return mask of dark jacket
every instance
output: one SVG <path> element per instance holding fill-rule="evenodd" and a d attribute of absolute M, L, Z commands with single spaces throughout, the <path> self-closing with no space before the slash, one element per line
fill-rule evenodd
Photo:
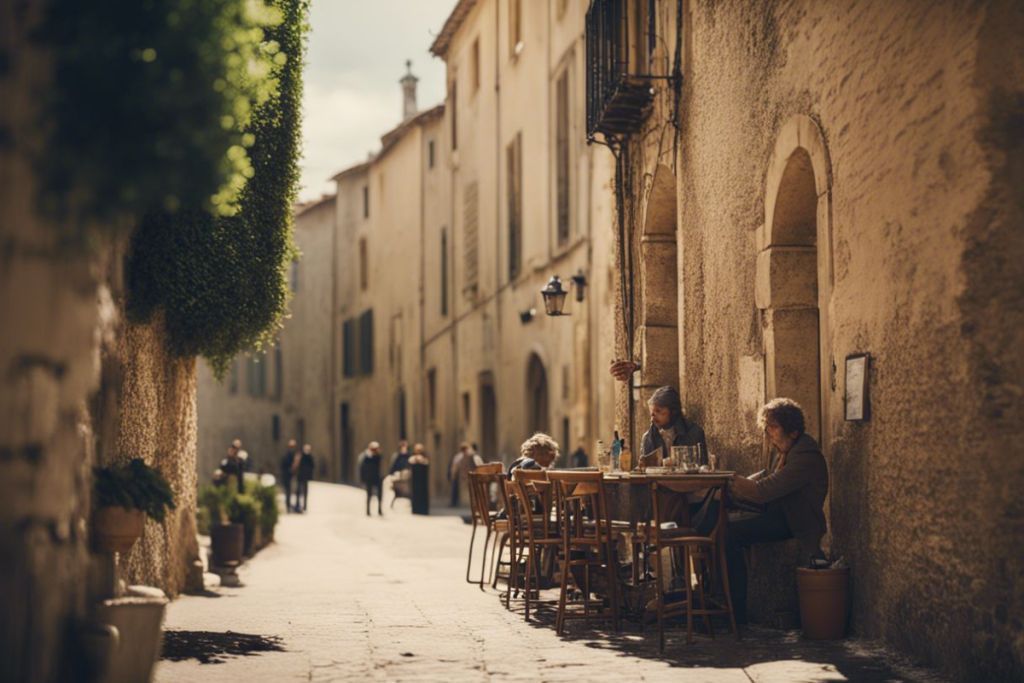
<path fill-rule="evenodd" d="M 538 470 L 543 469 L 534 459 L 527 457 L 520 457 L 508 466 L 507 475 L 510 480 L 513 475 L 514 470 L 519 469 Z"/>
<path fill-rule="evenodd" d="M 227 482 L 233 476 L 237 478 L 237 489 L 240 494 L 245 492 L 244 480 L 245 462 L 239 458 L 225 458 L 221 460 L 220 469 L 224 476 L 224 481 Z"/>
<path fill-rule="evenodd" d="M 302 452 L 300 459 L 297 474 L 298 481 L 309 481 L 313 478 L 315 466 L 314 454 Z"/>
<path fill-rule="evenodd" d="M 681 415 L 674 423 L 675 433 L 675 439 L 673 443 L 666 446 L 657 427 L 652 423 L 649 429 L 643 436 L 640 456 L 646 455 L 657 449 L 662 449 L 662 458 L 668 457 L 671 453 L 667 446 L 698 445 L 703 446 L 701 464 L 707 464 L 707 449 L 704 431 L 697 423 L 685 420 Z"/>
<path fill-rule="evenodd" d="M 286 481 L 290 481 L 293 475 L 292 467 L 294 458 L 297 452 L 297 451 L 288 450 L 282 457 L 280 461 L 279 467 L 282 480 Z"/>
<path fill-rule="evenodd" d="M 393 454 L 389 471 L 391 475 L 406 469 L 409 467 L 410 452 L 397 452 Z"/>
<path fill-rule="evenodd" d="M 362 453 L 359 457 L 358 466 L 360 481 L 364 484 L 379 484 L 381 481 L 381 462 L 382 458 L 379 453 L 375 454 L 367 450 Z"/>
<path fill-rule="evenodd" d="M 820 540 L 827 528 L 823 508 L 829 485 L 827 465 L 816 441 L 809 435 L 803 434 L 797 440 L 786 456 L 785 463 L 779 470 L 755 480 L 758 496 L 757 502 L 767 504 L 770 509 L 776 505 L 783 513 L 794 537 L 800 541 L 803 554 L 808 555 L 820 551 Z"/>

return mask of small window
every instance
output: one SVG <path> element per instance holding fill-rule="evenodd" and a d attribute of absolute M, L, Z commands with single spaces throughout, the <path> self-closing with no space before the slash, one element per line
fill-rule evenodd
<path fill-rule="evenodd" d="M 464 392 L 462 395 L 463 417 L 464 425 L 468 425 L 470 421 L 471 413 L 470 414 L 471 406 L 471 398 L 469 392 Z"/>
<path fill-rule="evenodd" d="M 427 377 L 428 416 L 430 424 L 434 424 L 436 421 L 437 383 L 437 372 L 435 367 L 428 370 Z"/>
<path fill-rule="evenodd" d="M 522 5 L 522 0 L 509 0 L 509 55 L 513 58 L 519 55 L 523 48 Z"/>
<path fill-rule="evenodd" d="M 342 359 L 343 357 L 343 377 L 352 377 L 356 376 L 356 363 L 357 365 L 355 319 L 348 319 L 343 322 L 342 338 L 343 342 Z"/>
<path fill-rule="evenodd" d="M 449 278 L 448 271 L 448 241 L 446 228 L 442 228 L 441 232 L 440 249 L 440 305 L 440 314 L 444 317 L 448 315 L 448 282 Z"/>
<path fill-rule="evenodd" d="M 368 287 L 368 248 L 366 238 L 364 237 L 359 239 L 359 276 L 360 288 L 362 291 L 366 291 Z"/>
<path fill-rule="evenodd" d="M 457 107 L 458 103 L 457 94 L 457 83 L 452 81 L 450 89 L 450 94 L 449 99 L 451 119 L 451 150 L 457 150 L 458 146 Z"/>
<path fill-rule="evenodd" d="M 480 89 L 481 77 L 480 50 L 479 37 L 473 43 L 471 53 L 471 73 L 472 93 L 476 93 Z"/>
<path fill-rule="evenodd" d="M 560 247 L 568 243 L 570 234 L 571 185 L 570 122 L 569 72 L 566 68 L 556 81 L 555 94 L 556 111 L 555 116 L 555 146 L 557 242 Z"/>
<path fill-rule="evenodd" d="M 275 442 L 280 440 L 281 424 L 280 416 L 275 413 L 272 417 L 272 422 L 271 426 L 272 438 Z"/>
<path fill-rule="evenodd" d="M 506 149 L 507 159 L 507 190 L 508 212 L 508 265 L 509 281 L 515 280 L 520 273 L 522 264 L 522 135 L 520 131 Z"/>
<path fill-rule="evenodd" d="M 369 375 L 373 373 L 374 367 L 374 335 L 373 312 L 371 308 L 360 315 L 359 324 L 359 364 L 360 374 L 365 375 Z"/>
<path fill-rule="evenodd" d="M 435 141 L 432 139 L 428 141 L 428 168 L 433 169 L 435 165 Z"/>
<path fill-rule="evenodd" d="M 275 365 L 274 386 L 274 398 L 280 401 L 283 395 L 283 354 L 279 345 L 274 350 Z"/>
<path fill-rule="evenodd" d="M 363 211 L 363 217 L 368 219 L 369 215 L 369 189 L 368 185 L 364 185 L 362 189 Z"/>

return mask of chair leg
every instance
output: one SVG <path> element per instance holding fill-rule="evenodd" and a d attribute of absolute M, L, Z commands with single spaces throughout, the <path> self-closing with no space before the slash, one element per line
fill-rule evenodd
<path fill-rule="evenodd" d="M 509 541 L 509 536 L 506 532 L 500 535 L 500 543 L 492 574 L 492 588 L 496 589 L 499 577 L 501 560 L 504 554 L 505 548 Z M 499 539 L 496 537 L 495 542 L 499 544 Z"/>
<path fill-rule="evenodd" d="M 606 561 L 609 598 L 611 603 L 613 626 L 616 633 L 620 632 L 621 628 L 618 605 L 618 585 L 617 562 L 613 542 L 609 541 L 605 546 L 606 554 L 605 552 Z"/>
<path fill-rule="evenodd" d="M 686 591 L 687 640 L 688 645 L 693 643 L 693 597 L 690 572 L 690 562 L 691 554 L 689 545 L 683 545 L 683 561 L 684 583 Z"/>
<path fill-rule="evenodd" d="M 529 548 L 529 555 L 526 561 L 526 570 L 524 580 L 524 593 L 525 615 L 525 620 L 529 621 L 530 616 L 531 590 L 534 561 L 534 553 L 535 547 L 531 545 Z"/>
<path fill-rule="evenodd" d="M 697 579 L 697 587 L 701 610 L 705 612 L 703 616 L 704 623 L 710 637 L 714 640 L 714 631 L 711 616 L 706 613 L 709 609 L 706 598 L 705 587 L 705 568 L 708 563 L 706 561 L 706 551 L 702 549 L 700 553 L 694 561 L 694 572 Z"/>
<path fill-rule="evenodd" d="M 465 577 L 467 583 L 475 583 L 477 582 L 470 579 L 470 574 L 472 562 L 472 556 L 477 528 L 477 523 L 474 518 L 472 526 L 471 540 L 470 541 L 467 562 L 466 576 Z"/>
<path fill-rule="evenodd" d="M 571 574 L 571 556 L 568 544 L 566 541 L 563 545 L 564 558 L 563 559 L 559 601 L 556 619 L 556 634 L 560 636 L 564 634 L 564 626 L 566 610 L 566 604 L 568 585 Z"/>
<path fill-rule="evenodd" d="M 480 575 L 479 581 L 477 582 L 481 590 L 483 589 L 487 567 L 487 560 L 488 548 L 490 544 L 492 532 L 490 525 L 487 525 L 486 534 L 482 546 L 483 551 L 482 556 Z"/>
<path fill-rule="evenodd" d="M 724 589 L 725 597 L 731 628 L 738 641 L 740 638 L 740 634 L 736 624 L 733 603 L 731 597 L 731 590 L 729 582 L 727 557 L 724 545 L 719 538 L 716 542 L 719 547 L 719 569 Z"/>
<path fill-rule="evenodd" d="M 663 619 L 664 617 L 664 591 L 661 561 L 661 546 L 654 546 L 654 565 L 653 570 L 655 581 L 658 637 L 659 645 L 659 652 L 663 654 L 665 644 Z"/>

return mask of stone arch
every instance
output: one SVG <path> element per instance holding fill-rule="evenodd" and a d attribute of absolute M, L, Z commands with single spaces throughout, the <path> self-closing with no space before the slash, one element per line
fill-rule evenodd
<path fill-rule="evenodd" d="M 549 394 L 546 368 L 541 358 L 536 352 L 532 352 L 527 362 L 526 381 L 526 405 L 527 429 L 528 433 L 541 432 L 550 434 L 550 423 Z"/>
<path fill-rule="evenodd" d="M 764 329 L 765 385 L 766 397 L 789 396 L 802 404 L 808 419 L 808 432 L 824 446 L 827 440 L 827 419 L 828 394 L 831 390 L 832 367 L 828 305 L 832 286 L 830 185 L 831 173 L 824 137 L 814 119 L 801 115 L 789 119 L 780 131 L 766 177 L 765 222 L 759 232 L 755 300 L 763 313 Z"/>
<path fill-rule="evenodd" d="M 660 164 L 656 169 L 644 211 L 644 218 L 640 233 L 639 288 L 639 316 L 637 331 L 639 355 L 641 363 L 639 400 L 644 403 L 655 388 L 668 384 L 677 385 L 679 377 L 679 365 L 677 227 L 678 221 L 676 179 L 670 168 Z M 636 428 L 641 430 L 646 424 L 646 417 L 643 411 L 638 411 Z"/>

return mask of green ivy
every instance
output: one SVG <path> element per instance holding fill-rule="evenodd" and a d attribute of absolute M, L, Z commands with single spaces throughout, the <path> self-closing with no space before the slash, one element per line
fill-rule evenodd
<path fill-rule="evenodd" d="M 155 208 L 173 211 L 184 205 L 219 214 L 234 213 L 241 188 L 254 171 L 247 149 L 255 142 L 247 129 L 252 113 L 276 90 L 270 73 L 279 57 L 279 46 L 267 36 L 281 20 L 280 11 L 257 0 L 47 0 L 45 15 L 33 38 L 53 55 L 53 84 L 43 92 L 42 142 L 37 163 L 43 208 L 58 217 L 83 216 L 93 223 L 130 221 Z"/>
<path fill-rule="evenodd" d="M 303 53 L 308 0 L 273 0 L 271 4 L 281 13 L 281 22 L 265 30 L 265 41 L 275 46 L 275 59 L 270 75 L 278 85 L 274 92 L 253 110 L 250 122 L 242 131 L 253 141 L 247 152 L 254 172 L 240 191 L 237 214 L 216 217 L 199 205 L 174 211 L 149 211 L 134 234 L 127 270 L 129 319 L 146 323 L 159 311 L 163 311 L 170 351 L 180 356 L 204 355 L 221 378 L 233 357 L 243 350 L 259 349 L 272 340 L 281 327 L 288 300 L 287 267 L 296 252 L 291 238 L 292 208 L 297 188 Z"/>

